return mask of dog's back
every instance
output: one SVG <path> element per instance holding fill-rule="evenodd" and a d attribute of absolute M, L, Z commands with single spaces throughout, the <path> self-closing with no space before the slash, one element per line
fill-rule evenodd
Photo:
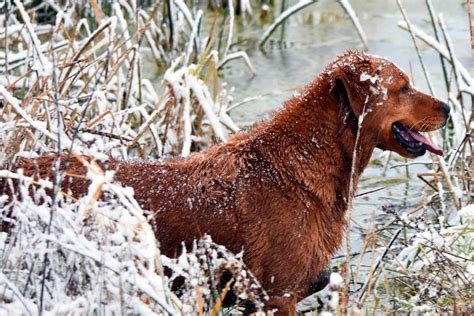
<path fill-rule="evenodd" d="M 209 155 L 213 155 L 216 150 L 196 155 L 186 160 L 173 160 L 165 162 L 147 162 L 143 161 L 121 162 L 117 164 L 114 179 L 123 185 L 134 188 L 135 197 L 144 210 L 149 210 L 153 213 L 152 218 L 153 227 L 161 246 L 161 251 L 170 256 L 176 255 L 180 250 L 182 242 L 189 243 L 205 234 L 210 234 L 216 242 L 227 245 L 236 245 L 228 248 L 234 251 L 240 251 L 241 243 L 236 240 L 237 213 L 235 180 L 240 170 L 238 164 L 231 153 L 224 154 L 220 153 L 209 160 Z"/>

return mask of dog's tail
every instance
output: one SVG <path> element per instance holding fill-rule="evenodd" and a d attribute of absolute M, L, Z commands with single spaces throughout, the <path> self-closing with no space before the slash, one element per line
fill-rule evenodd
<path fill-rule="evenodd" d="M 12 208 L 13 196 L 21 201 L 22 197 L 19 188 L 21 182 L 19 174 L 32 179 L 29 194 L 33 197 L 35 190 L 35 186 L 39 184 L 39 180 L 46 180 L 51 181 L 54 177 L 57 166 L 57 159 L 60 159 L 60 165 L 59 170 L 69 169 L 69 166 L 76 169 L 78 174 L 85 174 L 85 170 L 79 170 L 80 165 L 83 167 L 81 162 L 74 158 L 70 158 L 70 165 L 68 162 L 69 157 L 65 154 L 51 154 L 53 155 L 44 156 L 37 158 L 21 158 L 16 162 L 9 165 L 8 164 L 0 165 L 0 232 L 9 232 L 13 226 L 14 221 Z M 51 188 L 45 188 L 46 194 L 51 195 L 52 191 Z"/>

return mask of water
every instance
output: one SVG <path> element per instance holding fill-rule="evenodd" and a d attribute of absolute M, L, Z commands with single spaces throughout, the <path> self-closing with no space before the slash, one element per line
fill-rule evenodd
<path fill-rule="evenodd" d="M 236 40 L 241 43 L 233 47 L 247 52 L 258 74 L 253 77 L 241 60 L 232 62 L 223 71 L 224 80 L 235 87 L 234 97 L 236 104 L 250 98 L 255 98 L 232 111 L 231 116 L 237 122 L 244 125 L 266 118 L 298 89 L 313 79 L 334 58 L 348 49 L 363 49 L 362 45 L 352 23 L 336 1 L 323 0 L 309 7 L 287 20 L 283 41 L 280 41 L 281 29 L 276 31 L 263 49 L 259 49 L 258 42 L 263 31 L 270 24 L 261 21 L 257 16 L 240 28 Z M 416 163 L 407 167 L 403 166 L 407 161 L 393 153 L 387 166 L 388 154 L 376 149 L 372 162 L 362 178 L 359 187 L 359 193 L 385 187 L 385 189 L 355 199 L 353 210 L 354 223 L 351 224 L 351 252 L 359 252 L 364 242 L 363 234 L 371 227 L 373 220 L 380 225 L 390 218 L 381 210 L 383 205 L 394 205 L 396 210 L 410 210 L 427 198 L 419 194 L 426 185 L 415 175 L 428 169 L 422 163 L 431 161 L 428 156 L 417 159 Z M 372 1 L 352 0 L 351 3 L 358 16 L 368 39 L 369 53 L 385 56 L 396 63 L 409 74 L 417 88 L 428 92 L 428 88 L 409 33 L 399 28 L 396 24 L 403 19 L 395 0 Z M 432 1 L 436 12 L 443 14 L 457 57 L 471 74 L 474 67 L 471 51 L 467 11 L 465 1 L 449 0 Z M 435 89 L 435 95 L 441 99 L 447 99 L 447 94 L 438 54 L 432 49 L 418 41 L 419 46 Z M 433 35 L 431 20 L 424 1 L 404 1 L 405 9 L 411 22 L 429 34 Z M 276 15 L 280 10 L 280 3 L 275 3 Z M 368 256 L 361 261 L 368 263 Z"/>
<path fill-rule="evenodd" d="M 235 87 L 234 97 L 238 103 L 246 98 L 265 95 L 263 99 L 253 101 L 236 108 L 231 115 L 237 122 L 246 123 L 267 117 L 270 112 L 292 95 L 293 91 L 311 81 L 334 58 L 348 49 L 362 49 L 363 47 L 352 24 L 337 1 L 323 0 L 308 7 L 287 20 L 283 42 L 279 42 L 281 30 L 276 30 L 272 37 L 273 41 L 267 43 L 263 50 L 258 48 L 258 40 L 269 24 L 264 24 L 257 16 L 242 28 L 237 37 L 237 41 L 243 41 L 243 45 L 235 45 L 234 49 L 242 49 L 248 53 L 258 75 L 253 77 L 241 60 L 231 63 L 223 71 L 225 80 Z M 403 19 L 395 0 L 368 1 L 360 0 L 352 0 L 351 4 L 357 14 L 368 39 L 369 53 L 385 56 L 395 62 L 409 73 L 417 87 L 422 90 L 428 89 L 409 33 L 399 28 L 396 24 Z M 451 0 L 432 1 L 436 12 L 443 14 L 457 57 L 470 70 L 474 68 L 471 52 L 467 12 L 465 1 Z M 438 96 L 442 99 L 446 97 L 443 77 L 438 55 L 434 50 L 421 43 L 420 47 Z M 429 34 L 433 35 L 430 17 L 423 1 L 403 1 L 410 21 Z M 275 10 L 279 12 L 279 4 L 275 3 Z"/>

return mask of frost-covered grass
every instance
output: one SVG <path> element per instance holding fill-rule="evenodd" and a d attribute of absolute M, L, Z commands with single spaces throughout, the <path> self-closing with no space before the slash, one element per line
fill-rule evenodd
<path fill-rule="evenodd" d="M 37 190 L 33 199 L 28 196 L 28 185 L 21 186 L 24 195 L 22 200 L 15 200 L 12 210 L 15 217 L 15 226 L 9 234 L 4 233 L 0 234 L 2 249 L 2 269 L 0 281 L 2 285 L 1 310 L 6 313 L 19 314 L 25 313 L 36 314 L 41 310 L 54 314 L 79 313 L 142 313 L 147 311 L 164 312 L 172 312 L 184 307 L 175 296 L 171 293 L 163 276 L 160 254 L 153 233 L 144 216 L 143 212 L 133 198 L 133 192 L 109 182 L 111 174 L 95 174 L 91 187 L 102 186 L 102 192 L 107 198 L 94 204 L 88 203 L 90 197 L 76 201 L 64 201 L 55 204 L 42 188 Z M 7 208 L 4 201 L 2 207 Z"/>
<path fill-rule="evenodd" d="M 133 198 L 133 191 L 110 182 L 113 173 L 94 174 L 91 188 L 99 187 L 105 199 L 90 203 L 94 191 L 87 197 L 78 201 L 65 200 L 55 204 L 42 188 L 35 191 L 34 200 L 28 195 L 28 184 L 21 186 L 23 195 L 22 200 L 14 200 L 12 209 L 16 224 L 8 236 L 5 232 L 0 234 L 2 269 L 0 273 L 0 283 L 2 290 L 0 312 L 8 314 L 38 314 L 40 310 L 49 314 L 172 314 L 185 314 L 194 315 L 221 309 L 220 294 L 225 290 L 218 282 L 220 276 L 226 271 L 231 271 L 236 284 L 232 288 L 241 299 L 249 299 L 258 303 L 263 296 L 258 283 L 244 267 L 240 258 L 233 255 L 221 246 L 215 244 L 208 238 L 198 241 L 191 250 L 185 251 L 176 260 L 160 255 L 157 241 L 143 211 Z M 176 279 L 183 279 L 179 288 L 179 299 L 171 290 Z M 7 209 L 3 198 L 1 208 Z M 169 272 L 164 275 L 165 268 Z"/>
<path fill-rule="evenodd" d="M 1 28 L 0 79 L 0 126 L 1 162 L 5 168 L 20 157 L 32 157 L 53 152 L 66 152 L 77 157 L 83 153 L 101 161 L 112 155 L 119 159 L 160 158 L 172 155 L 186 156 L 217 141 L 222 141 L 239 129 L 226 112 L 232 98 L 218 75 L 221 64 L 240 58 L 253 70 L 246 53 L 229 50 L 233 20 L 223 25 L 223 30 L 201 30 L 203 12 L 181 1 L 153 2 L 144 8 L 136 7 L 136 1 L 99 2 L 87 1 L 67 3 L 50 1 L 38 4 L 19 1 L 7 2 L 8 14 L 0 14 Z M 239 298 L 253 300 L 258 307 L 265 294 L 239 258 L 207 238 L 199 241 L 175 260 L 162 255 L 145 213 L 133 198 L 133 192 L 111 181 L 113 174 L 102 170 L 96 163 L 86 164 L 91 182 L 88 196 L 77 200 L 58 190 L 56 185 L 63 175 L 59 174 L 51 181 L 37 181 L 6 170 L 0 172 L 3 179 L 21 179 L 20 195 L 11 202 L 4 196 L 0 198 L 0 213 L 3 222 L 6 215 L 15 219 L 8 232 L 0 233 L 0 314 L 200 314 L 221 312 L 222 299 L 228 288 L 218 282 L 223 271 L 231 271 L 234 292 Z M 158 86 L 152 84 L 154 77 L 162 74 L 162 83 Z M 28 193 L 33 182 L 37 184 L 32 197 Z M 162 72 L 156 74 L 149 70 L 150 65 Z M 222 40 L 225 45 L 221 49 L 217 42 Z M 52 190 L 52 197 L 44 190 Z"/>
<path fill-rule="evenodd" d="M 219 70 L 230 61 L 255 71 L 246 53 L 233 50 L 234 14 L 237 10 L 247 16 L 253 14 L 249 1 L 240 1 L 240 8 L 230 6 L 214 20 L 204 21 L 205 12 L 188 1 L 151 1 L 141 8 L 136 1 L 79 1 L 62 6 L 58 0 L 36 4 L 14 0 L 5 4 L 9 14 L 0 14 L 0 146 L 0 160 L 5 168 L 19 157 L 30 157 L 58 151 L 89 155 L 102 162 L 110 155 L 119 159 L 160 158 L 175 155 L 187 156 L 239 130 L 228 114 L 232 99 L 231 91 L 219 75 Z M 243 299 L 252 299 L 259 305 L 264 293 L 239 258 L 207 239 L 199 241 L 175 260 L 162 256 L 144 212 L 133 198 L 133 192 L 110 181 L 112 175 L 91 164 L 88 175 L 92 181 L 88 196 L 77 200 L 58 193 L 52 198 L 45 194 L 44 189 L 55 190 L 57 181 L 42 182 L 33 197 L 26 193 L 34 180 L 0 170 L 0 178 L 21 178 L 23 197 L 7 205 L 6 197 L 0 197 L 0 211 L 14 211 L 15 224 L 9 234 L 0 232 L 0 314 L 69 314 L 148 314 L 216 314 L 221 311 L 221 298 L 228 290 L 216 281 L 225 269 L 233 272 L 237 294 Z M 376 222 L 367 230 L 361 253 L 370 259 L 368 273 L 362 272 L 361 263 L 352 271 L 342 264 L 343 280 L 335 273 L 331 278 L 331 296 L 322 298 L 326 310 L 339 312 L 442 311 L 472 313 L 474 278 L 474 211 L 472 207 L 472 135 L 473 121 L 472 110 L 473 78 L 458 60 L 451 46 L 442 17 L 432 14 L 437 36 L 428 36 L 406 20 L 399 25 L 439 52 L 446 70 L 446 92 L 438 92 L 438 97 L 448 100 L 453 111 L 448 129 L 430 136 L 448 152 L 443 158 L 432 156 L 428 171 L 418 176 L 427 183 L 417 206 L 400 215 L 400 209 L 386 208 L 388 223 Z M 262 36 L 267 35 L 298 8 L 316 1 L 303 1 L 292 5 Z M 183 281 L 178 291 L 171 291 L 174 279 Z M 210 6 L 219 11 L 223 2 L 210 1 Z M 153 85 L 156 77 L 163 78 L 160 85 Z M 99 192 L 107 198 L 97 201 Z M 340 1 L 345 8 L 349 1 Z"/>

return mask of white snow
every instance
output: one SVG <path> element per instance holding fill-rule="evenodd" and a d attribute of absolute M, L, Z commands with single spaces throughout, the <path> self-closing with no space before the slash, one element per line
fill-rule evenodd
<path fill-rule="evenodd" d="M 338 287 L 342 287 L 344 285 L 344 281 L 341 275 L 335 272 L 332 272 L 330 276 L 330 286 Z"/>
<path fill-rule="evenodd" d="M 466 206 L 465 207 L 458 211 L 459 216 L 461 216 L 465 218 L 470 220 L 474 220 L 474 204 L 470 204 Z"/>
<path fill-rule="evenodd" d="M 368 80 L 373 84 L 381 79 L 380 78 L 378 75 L 372 76 L 366 72 L 362 72 L 360 76 L 360 81 L 366 81 Z"/>

